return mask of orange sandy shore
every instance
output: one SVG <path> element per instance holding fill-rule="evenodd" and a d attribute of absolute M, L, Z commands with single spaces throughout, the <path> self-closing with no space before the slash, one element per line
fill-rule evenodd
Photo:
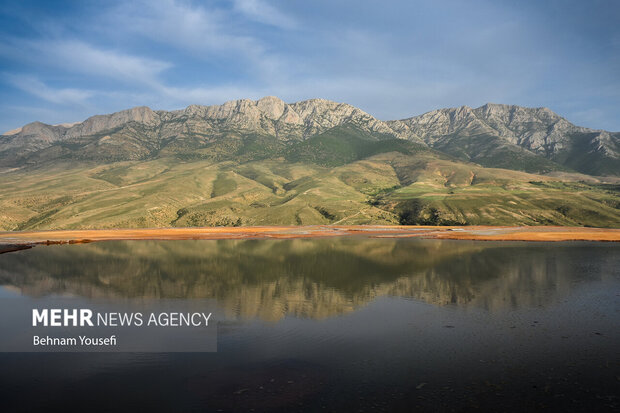
<path fill-rule="evenodd" d="M 361 225 L 357 226 L 278 226 L 244 227 L 172 228 L 137 229 L 23 231 L 25 232 L 0 232 L 0 244 L 4 244 L 4 251 L 26 248 L 38 244 L 81 243 L 108 240 L 175 240 L 198 239 L 262 239 L 271 238 L 282 239 L 362 235 L 380 238 L 395 238 L 414 237 L 442 239 L 494 241 L 611 241 L 620 242 L 620 229 L 608 229 L 573 227 L 512 227 L 478 226 L 441 227 L 435 226 L 382 226 Z"/>

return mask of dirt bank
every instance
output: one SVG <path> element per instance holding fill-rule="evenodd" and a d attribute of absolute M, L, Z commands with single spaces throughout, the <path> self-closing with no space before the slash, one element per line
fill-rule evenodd
<path fill-rule="evenodd" d="M 141 229 L 80 230 L 33 231 L 13 232 L 0 232 L 0 253 L 13 251 L 39 244 L 81 243 L 108 240 L 175 240 L 198 239 L 256 239 L 275 238 L 280 239 L 358 235 L 362 234 L 370 237 L 389 238 L 418 237 L 424 238 L 493 241 L 611 241 L 620 242 L 620 229 L 608 229 L 573 227 L 502 227 L 480 226 L 448 227 L 418 226 L 323 226 L 283 227 L 277 226 L 243 227 L 175 228 Z"/>

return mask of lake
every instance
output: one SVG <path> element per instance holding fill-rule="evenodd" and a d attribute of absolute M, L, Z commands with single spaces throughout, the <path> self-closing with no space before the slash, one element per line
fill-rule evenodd
<path fill-rule="evenodd" d="M 87 300 L 166 299 L 216 299 L 218 310 L 217 353 L 0 353 L 0 389 L 3 411 L 206 411 L 338 411 L 608 411 L 620 408 L 620 246 L 615 243 L 570 242 L 560 243 L 489 242 L 353 237 L 284 240 L 110 241 L 87 244 L 42 246 L 0 255 L 0 297 L 23 300 L 51 296 L 72 296 Z"/>

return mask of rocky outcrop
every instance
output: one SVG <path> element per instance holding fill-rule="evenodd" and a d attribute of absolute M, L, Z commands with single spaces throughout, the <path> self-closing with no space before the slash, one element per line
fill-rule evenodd
<path fill-rule="evenodd" d="M 403 135 L 413 135 L 421 137 L 429 146 L 462 158 L 475 161 L 487 166 L 498 166 L 493 164 L 500 156 L 515 156 L 533 159 L 532 155 L 542 156 L 550 161 L 567 168 L 590 174 L 620 174 L 620 134 L 576 126 L 547 108 L 527 108 L 513 105 L 495 104 L 490 103 L 475 109 L 466 106 L 432 111 L 419 116 L 386 123 Z M 525 159 L 523 168 L 515 168 L 545 173 L 537 168 L 550 168 L 554 165 L 537 162 L 528 170 Z M 478 144 L 483 141 L 487 142 L 485 149 Z"/>
<path fill-rule="evenodd" d="M 134 122 L 147 125 L 159 124 L 160 120 L 158 115 L 148 107 L 136 107 L 107 115 L 97 115 L 89 118 L 83 122 L 78 123 L 67 129 L 64 138 L 67 139 L 91 135 L 121 127 L 131 122 Z"/>
<path fill-rule="evenodd" d="M 167 146 L 173 151 L 183 148 L 196 149 L 228 135 L 248 134 L 270 136 L 282 142 L 303 140 L 337 126 L 349 123 L 362 131 L 394 138 L 402 136 L 385 123 L 350 105 L 321 99 L 313 99 L 288 105 L 277 97 L 269 96 L 256 101 L 245 99 L 227 102 L 221 105 L 206 106 L 192 105 L 177 111 L 154 111 L 147 107 L 138 107 L 107 115 L 97 115 L 79 123 L 53 126 L 35 122 L 0 138 L 0 167 L 14 167 L 23 164 L 41 162 L 48 158 L 77 157 L 104 161 L 142 159 L 151 155 L 155 156 Z M 79 153 L 71 153 L 72 147 L 80 147 Z"/>
<path fill-rule="evenodd" d="M 388 125 L 357 108 L 347 104 L 338 103 L 322 99 L 313 99 L 291 104 L 287 104 L 277 97 L 269 96 L 256 101 L 248 100 L 239 100 L 227 102 L 221 105 L 207 106 L 192 105 L 181 111 L 167 112 L 158 112 L 164 121 L 171 122 L 182 120 L 199 120 L 205 122 L 204 129 L 225 128 L 258 132 L 276 136 L 283 141 L 305 139 L 333 127 L 348 123 L 354 124 L 361 129 L 371 132 L 398 136 Z"/>

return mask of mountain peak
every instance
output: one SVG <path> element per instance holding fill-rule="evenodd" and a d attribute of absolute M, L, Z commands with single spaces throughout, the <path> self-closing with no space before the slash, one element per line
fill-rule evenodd
<path fill-rule="evenodd" d="M 265 96 L 256 101 L 258 105 L 270 103 L 275 103 L 280 104 L 280 103 L 284 104 L 284 101 L 278 97 L 276 96 Z"/>
<path fill-rule="evenodd" d="M 496 118 L 501 119 L 502 122 L 512 123 L 519 122 L 531 122 L 545 124 L 548 126 L 565 119 L 547 107 L 528 108 L 516 105 L 510 105 L 502 104 L 488 103 L 474 110 L 477 116 L 486 121 Z"/>
<path fill-rule="evenodd" d="M 258 109 L 269 118 L 273 120 L 276 120 L 280 118 L 284 112 L 286 104 L 280 99 L 274 96 L 268 96 L 260 99 L 256 102 Z"/>
<path fill-rule="evenodd" d="M 473 110 L 467 106 L 435 110 L 418 116 L 388 123 L 394 128 L 408 131 L 422 138 L 427 145 L 465 160 L 475 161 L 485 166 L 513 168 L 536 172 L 568 168 L 591 174 L 619 174 L 617 161 L 620 157 L 620 143 L 617 134 L 609 133 L 576 126 L 546 107 L 531 108 L 514 105 L 488 103 Z"/>
<path fill-rule="evenodd" d="M 483 105 L 475 109 L 486 111 L 484 112 L 502 111 L 506 111 L 515 108 L 515 105 L 502 104 L 496 103 L 488 102 Z"/>

